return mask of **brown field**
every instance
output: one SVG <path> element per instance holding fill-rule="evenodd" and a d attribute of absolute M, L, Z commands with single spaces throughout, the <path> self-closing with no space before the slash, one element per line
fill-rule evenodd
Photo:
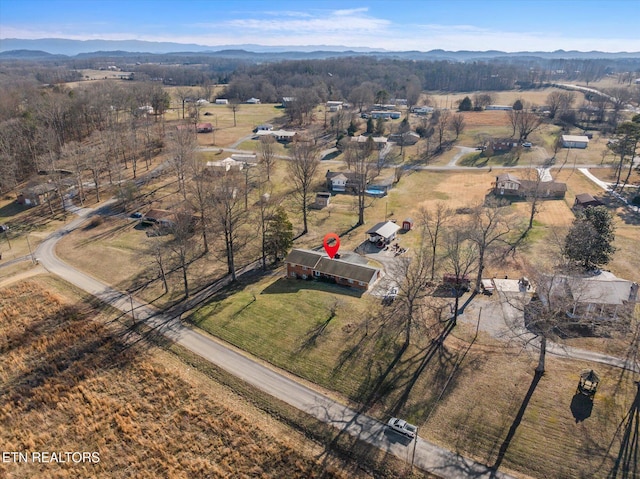
<path fill-rule="evenodd" d="M 521 99 L 526 103 L 533 105 L 544 105 L 549 94 L 553 91 L 560 91 L 555 88 L 543 88 L 545 89 L 527 90 L 518 90 L 495 92 L 490 92 L 494 99 L 493 104 L 500 105 L 512 105 L 517 99 Z M 475 93 L 486 93 L 484 92 L 473 92 L 448 94 L 437 92 L 426 92 L 431 105 L 440 108 L 456 109 L 459 101 L 468 95 L 472 100 Z M 504 114 L 506 112 L 496 112 Z"/>
<path fill-rule="evenodd" d="M 17 478 L 43 477 L 58 478 L 74 477 L 119 478 L 192 477 L 331 478 L 372 478 L 362 467 L 340 461 L 298 432 L 269 416 L 232 391 L 193 368 L 187 367 L 171 354 L 141 342 L 129 343 L 119 322 L 103 322 L 109 316 L 92 308 L 88 302 L 78 303 L 66 289 L 58 290 L 48 279 L 36 279 L 3 289 L 0 301 L 0 351 L 0 436 L 4 451 L 30 452 L 35 451 L 88 451 L 100 454 L 98 463 L 0 463 L 0 476 Z"/>

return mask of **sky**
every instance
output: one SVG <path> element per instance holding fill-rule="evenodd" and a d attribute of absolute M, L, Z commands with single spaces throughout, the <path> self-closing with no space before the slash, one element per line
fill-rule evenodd
<path fill-rule="evenodd" d="M 640 0 L 372 0 L 366 1 L 212 0 L 0 0 L 0 39 L 13 38 L 27 39 L 48 38 L 164 41 L 212 46 L 255 44 L 270 46 L 292 46 L 325 45 L 382 49 L 400 51 L 441 49 L 455 51 L 461 50 L 542 51 L 567 50 L 617 52 L 640 52 Z"/>

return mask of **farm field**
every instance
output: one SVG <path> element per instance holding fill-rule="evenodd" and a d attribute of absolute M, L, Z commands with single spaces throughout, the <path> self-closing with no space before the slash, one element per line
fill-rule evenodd
<path fill-rule="evenodd" d="M 98 461 L 79 463 L 0 463 L 0 474 L 6 477 L 22 478 L 33 477 L 180 477 L 347 478 L 374 477 L 360 467 L 338 459 L 317 444 L 273 417 L 194 367 L 186 367 L 177 356 L 131 336 L 109 310 L 95 310 L 90 301 L 82 301 L 65 285 L 49 277 L 38 277 L 2 288 L 0 320 L 2 358 L 0 362 L 0 438 L 6 451 L 89 451 L 97 454 Z M 384 467 L 393 467 L 395 458 L 379 468 L 377 477 L 388 477 Z M 416 473 L 408 477 L 427 477 Z"/>

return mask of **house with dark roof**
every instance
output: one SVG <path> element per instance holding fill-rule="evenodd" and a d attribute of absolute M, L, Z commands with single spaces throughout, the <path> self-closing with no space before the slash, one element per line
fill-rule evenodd
<path fill-rule="evenodd" d="M 521 179 L 509 173 L 504 173 L 497 176 L 494 186 L 494 194 L 498 196 L 510 196 L 520 198 L 528 198 L 535 197 L 541 199 L 560 199 L 564 198 L 567 190 L 566 184 L 561 182 L 532 180 Z"/>
<path fill-rule="evenodd" d="M 380 269 L 335 257 L 331 259 L 326 254 L 311 250 L 293 249 L 285 260 L 288 278 L 324 280 L 363 291 L 367 291 L 379 279 L 381 274 Z"/>
<path fill-rule="evenodd" d="M 587 193 L 577 194 L 574 203 L 574 207 L 573 205 L 574 210 L 583 210 L 589 207 L 595 207 L 604 205 L 600 200 Z"/>
<path fill-rule="evenodd" d="M 17 198 L 17 203 L 31 206 L 36 206 L 51 200 L 57 193 L 57 186 L 53 183 L 43 183 L 28 187 L 21 191 Z"/>

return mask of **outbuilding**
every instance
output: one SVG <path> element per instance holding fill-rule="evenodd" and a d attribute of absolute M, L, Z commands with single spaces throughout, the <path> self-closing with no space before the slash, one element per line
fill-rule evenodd
<path fill-rule="evenodd" d="M 564 148 L 578 148 L 583 149 L 587 148 L 590 139 L 586 136 L 574 135 L 562 135 L 562 143 Z"/>
<path fill-rule="evenodd" d="M 397 224 L 391 221 L 377 223 L 365 233 L 369 236 L 369 241 L 375 243 L 382 242 L 387 244 L 396 239 L 397 231 L 401 229 Z"/>

